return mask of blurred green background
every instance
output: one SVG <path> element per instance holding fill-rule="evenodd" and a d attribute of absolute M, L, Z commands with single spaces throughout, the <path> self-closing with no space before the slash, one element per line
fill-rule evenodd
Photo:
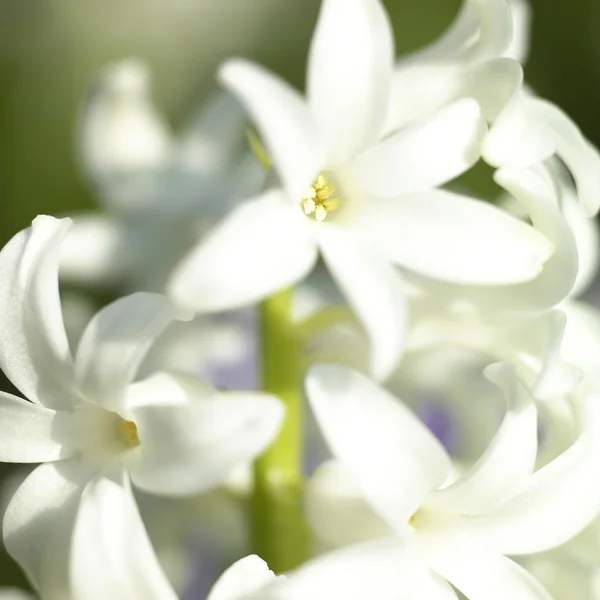
<path fill-rule="evenodd" d="M 306 55 L 320 0 L 0 0 L 0 245 L 42 213 L 57 214 L 95 206 L 75 156 L 79 105 L 96 73 L 108 62 L 132 56 L 148 60 L 153 74 L 156 100 L 176 129 L 213 88 L 216 68 L 227 56 L 242 55 L 256 60 L 282 74 L 299 87 L 303 86 Z M 572 116 L 590 139 L 600 144 L 600 9 L 599 0 L 532 0 L 533 20 L 530 58 L 525 68 L 528 81 L 540 94 L 556 102 Z M 408 52 L 434 39 L 447 27 L 460 6 L 460 0 L 385 0 L 394 24 L 398 55 Z M 24 581 L 16 569 L 0 553 L 0 585 Z"/>

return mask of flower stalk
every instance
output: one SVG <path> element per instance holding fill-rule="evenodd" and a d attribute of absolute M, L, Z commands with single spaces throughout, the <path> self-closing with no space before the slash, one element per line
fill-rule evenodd
<path fill-rule="evenodd" d="M 283 572 L 299 566 L 307 557 L 308 532 L 302 511 L 303 483 L 303 397 L 301 387 L 303 362 L 302 353 L 302 340 L 292 318 L 293 289 L 289 289 L 278 293 L 263 302 L 261 308 L 262 370 L 263 390 L 279 397 L 286 407 L 286 416 L 278 437 L 272 445 L 255 463 L 255 488 L 252 503 L 252 532 L 253 550 L 266 561 L 275 572 Z"/>

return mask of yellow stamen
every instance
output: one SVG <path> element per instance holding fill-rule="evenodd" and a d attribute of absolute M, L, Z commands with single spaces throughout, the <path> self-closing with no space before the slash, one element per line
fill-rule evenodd
<path fill-rule="evenodd" d="M 418 522 L 420 519 L 419 511 L 416 511 L 409 519 L 408 524 L 410 528 L 415 529 L 417 528 Z"/>
<path fill-rule="evenodd" d="M 325 174 L 320 174 L 304 196 L 302 202 L 302 206 L 305 214 L 310 215 L 314 214 L 314 218 L 319 222 L 323 221 L 327 217 L 328 213 L 338 209 L 342 203 L 342 199 L 332 197 L 335 192 L 335 185 L 329 182 Z"/>
<path fill-rule="evenodd" d="M 139 445 L 140 441 L 138 437 L 136 424 L 132 421 L 121 420 L 116 427 L 117 433 L 119 439 L 125 446 L 130 447 L 134 447 Z"/>

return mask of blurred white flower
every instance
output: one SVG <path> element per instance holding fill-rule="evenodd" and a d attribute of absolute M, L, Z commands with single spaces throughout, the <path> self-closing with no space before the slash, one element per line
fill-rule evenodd
<path fill-rule="evenodd" d="M 493 166 L 525 167 L 534 165 L 556 154 L 567 166 L 575 181 L 581 206 L 587 217 L 596 214 L 600 205 L 600 154 L 584 137 L 567 115 L 553 104 L 536 97 L 524 87 L 522 63 L 527 57 L 530 14 L 528 5 L 522 0 L 464 0 L 462 9 L 452 26 L 441 38 L 425 49 L 398 62 L 394 74 L 385 132 L 392 132 L 417 118 L 431 114 L 463 97 L 474 98 L 480 104 L 484 117 L 492 126 L 482 142 L 482 157 Z"/>
<path fill-rule="evenodd" d="M 395 365 L 401 350 L 405 320 L 405 298 L 394 264 L 443 281 L 477 285 L 512 284 L 534 279 L 553 250 L 543 235 L 486 203 L 435 188 L 468 170 L 480 157 L 480 143 L 486 131 L 478 105 L 471 99 L 462 99 L 382 140 L 383 119 L 389 99 L 393 61 L 393 41 L 387 16 L 379 0 L 324 0 L 309 56 L 307 100 L 281 80 L 257 66 L 240 60 L 225 64 L 219 76 L 224 85 L 239 96 L 256 123 L 281 183 L 236 209 L 176 270 L 169 291 L 182 306 L 201 312 L 217 311 L 252 303 L 302 279 L 313 267 L 320 251 L 333 276 L 368 333 L 371 343 L 371 371 L 381 378 Z"/>
<path fill-rule="evenodd" d="M 62 598 L 67 583 L 73 525 L 81 503 L 109 514 L 123 537 L 113 541 L 125 555 L 130 551 L 142 561 L 145 554 L 136 555 L 137 534 L 142 545 L 146 537 L 131 494 L 129 478 L 146 491 L 170 495 L 196 493 L 219 485 L 234 467 L 249 461 L 266 448 L 275 436 L 283 416 L 282 405 L 269 394 L 219 394 L 191 376 L 160 373 L 133 384 L 139 366 L 153 342 L 179 314 L 163 296 L 141 292 L 113 302 L 97 314 L 86 327 L 73 360 L 63 323 L 57 281 L 60 246 L 71 220 L 40 216 L 34 221 L 31 228 L 18 233 L 0 253 L 0 366 L 8 378 L 30 401 L 0 393 L 0 461 L 9 462 L 43 463 L 27 478 L 14 495 L 4 516 L 4 541 L 9 552 L 19 562 L 44 598 Z M 85 508 L 85 514 L 94 521 L 93 509 Z M 128 506 L 120 511 L 120 501 Z M 86 538 L 91 546 L 96 538 Z"/>
<path fill-rule="evenodd" d="M 61 276 L 75 282 L 107 287 L 119 283 L 129 291 L 140 290 L 163 291 L 164 284 L 172 269 L 205 231 L 240 199 L 259 189 L 264 177 L 259 166 L 246 148 L 245 119 L 240 106 L 224 93 L 215 94 L 193 117 L 179 139 L 175 139 L 152 101 L 148 68 L 144 63 L 131 59 L 107 67 L 100 77 L 83 108 L 80 118 L 80 149 L 83 168 L 102 203 L 103 213 L 74 215 L 74 226 L 63 246 L 61 260 Z"/>
<path fill-rule="evenodd" d="M 469 472 L 455 480 L 449 479 L 451 461 L 437 440 L 398 400 L 357 373 L 340 366 L 314 366 L 306 380 L 307 395 L 322 430 L 337 461 L 327 462 L 314 475 L 307 492 L 307 515 L 318 537 L 336 547 L 394 535 L 401 544 L 411 543 L 421 567 L 417 572 L 424 590 L 439 588 L 450 598 L 455 597 L 446 579 L 469 598 L 549 598 L 548 594 L 519 566 L 505 557 L 511 554 L 530 554 L 558 546 L 582 530 L 600 511 L 600 486 L 594 474 L 600 450 L 598 431 L 600 412 L 596 397 L 575 396 L 573 402 L 581 432 L 574 444 L 549 464 L 534 472 L 537 444 L 537 412 L 531 395 L 517 379 L 514 369 L 506 363 L 488 367 L 486 376 L 500 387 L 507 400 L 506 417 L 488 448 Z"/>

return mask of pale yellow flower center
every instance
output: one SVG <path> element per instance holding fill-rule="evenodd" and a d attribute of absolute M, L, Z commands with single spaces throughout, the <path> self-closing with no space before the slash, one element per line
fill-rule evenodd
<path fill-rule="evenodd" d="M 316 221 L 321 222 L 327 217 L 328 213 L 334 211 L 340 207 L 343 199 L 333 197 L 335 190 L 335 186 L 329 182 L 327 176 L 322 172 L 308 190 L 302 201 L 302 207 L 306 215 L 313 215 Z"/>
<path fill-rule="evenodd" d="M 116 427 L 117 437 L 126 447 L 130 448 L 138 446 L 140 443 L 138 436 L 136 424 L 132 421 L 120 420 Z"/>

